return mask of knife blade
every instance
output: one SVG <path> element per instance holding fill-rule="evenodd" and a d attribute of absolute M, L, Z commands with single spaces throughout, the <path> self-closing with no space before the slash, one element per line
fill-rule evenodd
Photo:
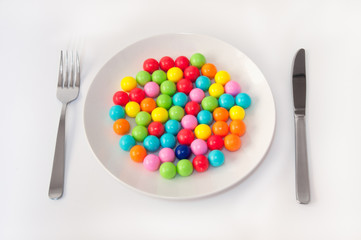
<path fill-rule="evenodd" d="M 305 55 L 305 49 L 300 49 L 297 53 L 294 62 L 292 79 L 293 87 L 294 112 L 295 128 L 295 160 L 296 194 L 296 198 L 299 203 L 304 204 L 309 203 L 310 199 L 309 172 L 308 171 L 307 145 L 306 138 L 305 112 L 306 108 L 306 78 Z"/>

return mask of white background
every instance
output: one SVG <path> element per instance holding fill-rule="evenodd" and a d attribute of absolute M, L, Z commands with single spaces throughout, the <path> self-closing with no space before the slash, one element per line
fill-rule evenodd
<path fill-rule="evenodd" d="M 361 81 L 361 1 L 194 1 L 34 1 L 0 0 L 0 95 L 1 99 L 0 150 L 0 239 L 361 239 L 361 129 L 360 125 Z M 96 74 L 108 59 L 133 42 L 157 34 L 174 32 L 199 33 L 216 37 L 233 45 L 250 57 L 264 73 L 274 95 L 277 117 L 275 137 L 269 152 L 260 167 L 247 179 L 233 188 L 215 196 L 190 201 L 169 201 L 152 198 L 126 188 L 107 173 L 94 156 L 87 142 L 83 125 L 83 110 L 86 93 Z M 66 179 L 64 197 L 57 201 L 48 200 L 47 195 L 61 105 L 55 95 L 60 49 L 79 49 L 82 83 L 79 99 L 68 106 L 67 129 Z M 300 205 L 295 201 L 294 173 L 294 131 L 291 80 L 292 61 L 297 50 L 302 47 L 306 49 L 307 61 L 307 126 L 311 191 L 310 205 Z"/>

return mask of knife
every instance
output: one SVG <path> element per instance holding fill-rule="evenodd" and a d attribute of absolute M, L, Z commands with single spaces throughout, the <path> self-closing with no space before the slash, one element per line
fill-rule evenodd
<path fill-rule="evenodd" d="M 306 132 L 305 120 L 306 98 L 306 80 L 305 57 L 305 49 L 300 49 L 297 53 L 294 62 L 292 81 L 293 85 L 294 114 L 295 124 L 295 165 L 296 187 L 296 198 L 299 203 L 304 204 L 309 203 L 310 199 L 310 188 L 309 184 L 308 163 L 307 155 Z"/>

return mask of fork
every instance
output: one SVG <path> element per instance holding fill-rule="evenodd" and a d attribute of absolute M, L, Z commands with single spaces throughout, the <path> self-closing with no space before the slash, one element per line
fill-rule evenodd
<path fill-rule="evenodd" d="M 67 105 L 78 97 L 80 86 L 80 73 L 79 58 L 77 52 L 75 58 L 73 51 L 69 54 L 67 50 L 63 55 L 63 51 L 61 51 L 59 71 L 57 89 L 57 97 L 62 103 L 62 107 L 57 136 L 56 143 L 52 172 L 48 194 L 49 198 L 54 200 L 59 199 L 63 195 L 64 183 L 65 155 L 65 121 L 66 111 Z"/>

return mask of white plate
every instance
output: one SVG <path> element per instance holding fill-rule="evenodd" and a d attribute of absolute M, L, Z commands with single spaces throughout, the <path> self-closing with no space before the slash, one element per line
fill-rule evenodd
<path fill-rule="evenodd" d="M 262 161 L 272 141 L 275 125 L 275 107 L 271 91 L 266 80 L 256 65 L 243 53 L 229 44 L 211 37 L 191 34 L 167 34 L 148 38 L 135 43 L 122 50 L 107 62 L 94 79 L 87 95 L 84 111 L 84 121 L 87 138 L 93 151 L 100 162 L 108 172 L 122 183 L 131 188 L 152 196 L 170 199 L 186 199 L 202 197 L 219 192 L 241 181 L 251 174 Z M 113 123 L 108 114 L 109 110 L 113 104 L 112 99 L 113 94 L 120 89 L 120 80 L 126 76 L 135 76 L 138 71 L 142 70 L 142 65 L 144 60 L 151 57 L 159 60 L 162 56 L 169 56 L 173 58 L 183 55 L 188 57 L 197 52 L 203 53 L 208 62 L 215 64 L 218 70 L 225 70 L 229 72 L 232 79 L 239 82 L 243 92 L 248 93 L 252 99 L 252 105 L 246 112 L 245 122 L 247 127 L 247 133 L 241 138 L 243 146 L 239 151 L 231 153 L 224 149 L 225 157 L 225 164 L 217 168 L 211 167 L 204 173 L 194 172 L 190 177 L 182 177 L 178 175 L 173 180 L 167 180 L 161 177 L 159 172 L 150 172 L 144 169 L 143 165 L 132 161 L 129 156 L 129 152 L 122 151 L 118 145 L 120 137 L 114 133 L 112 127 Z M 130 123 L 134 127 L 134 120 Z"/>

